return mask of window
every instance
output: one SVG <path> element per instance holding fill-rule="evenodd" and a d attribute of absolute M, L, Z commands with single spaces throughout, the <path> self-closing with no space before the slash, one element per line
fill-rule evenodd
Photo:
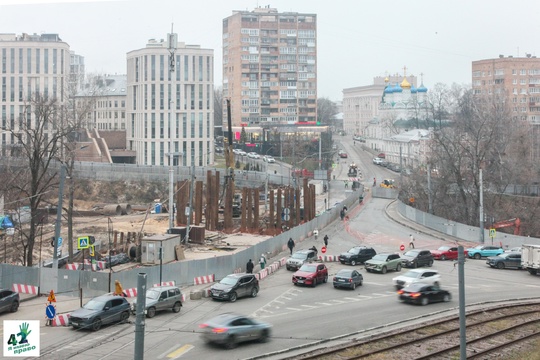
<path fill-rule="evenodd" d="M 156 63 L 155 55 L 151 55 L 151 80 L 154 81 L 155 81 L 156 77 L 155 71 Z"/>

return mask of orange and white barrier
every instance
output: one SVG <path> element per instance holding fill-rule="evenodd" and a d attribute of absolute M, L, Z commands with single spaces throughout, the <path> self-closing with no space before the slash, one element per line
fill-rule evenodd
<path fill-rule="evenodd" d="M 165 282 L 161 282 L 161 284 L 158 283 L 153 285 L 153 287 L 166 286 L 175 286 L 175 281 L 167 281 Z"/>
<path fill-rule="evenodd" d="M 287 258 L 284 257 L 279 260 L 280 264 L 280 266 L 285 266 L 286 264 Z"/>
<path fill-rule="evenodd" d="M 54 319 L 52 321 L 52 326 L 67 326 L 69 325 L 69 321 L 70 313 L 66 313 L 68 314 L 60 314 L 56 315 Z"/>
<path fill-rule="evenodd" d="M 12 290 L 19 293 L 29 294 L 38 295 L 39 293 L 39 288 L 36 286 L 29 285 L 23 284 L 13 284 L 12 286 Z"/>
<path fill-rule="evenodd" d="M 123 294 L 124 292 L 126 295 L 126 297 L 136 297 L 137 295 L 137 288 L 131 288 L 123 290 Z"/>
<path fill-rule="evenodd" d="M 321 255 L 317 257 L 320 258 L 318 259 L 324 262 L 338 262 L 339 260 L 338 256 L 334 255 Z"/>
<path fill-rule="evenodd" d="M 210 275 L 209 275 L 197 277 L 194 278 L 194 285 L 198 285 L 211 283 L 215 281 L 215 279 L 214 274 Z"/>
<path fill-rule="evenodd" d="M 268 268 L 266 268 L 262 270 L 257 273 L 256 275 L 259 281 L 260 280 L 261 280 L 265 278 L 268 274 Z"/>

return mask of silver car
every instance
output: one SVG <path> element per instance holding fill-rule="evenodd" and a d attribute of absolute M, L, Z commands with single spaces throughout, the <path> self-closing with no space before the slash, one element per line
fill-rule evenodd
<path fill-rule="evenodd" d="M 271 325 L 250 318 L 242 315 L 231 313 L 226 313 L 215 317 L 198 327 L 202 329 L 201 336 L 206 342 L 223 345 L 229 349 L 235 348 L 238 343 L 255 340 L 261 342 L 265 342 L 271 334 Z"/>
<path fill-rule="evenodd" d="M 182 294 L 180 289 L 175 286 L 163 286 L 159 287 L 155 287 L 151 288 L 146 291 L 145 310 L 146 316 L 150 318 L 154 317 L 157 311 L 170 310 L 176 313 L 180 312 L 182 305 Z M 137 307 L 136 301 L 133 301 L 131 308 L 131 312 L 135 315 Z"/>

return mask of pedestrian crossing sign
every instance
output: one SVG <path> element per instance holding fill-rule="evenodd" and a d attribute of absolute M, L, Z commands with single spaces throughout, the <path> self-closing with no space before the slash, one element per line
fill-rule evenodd
<path fill-rule="evenodd" d="M 90 243 L 89 237 L 87 236 L 83 236 L 85 237 L 78 237 L 77 242 L 78 248 L 79 250 L 83 249 L 87 249 L 89 247 Z"/>
<path fill-rule="evenodd" d="M 489 232 L 489 236 L 492 238 L 494 238 L 496 235 L 496 229 L 494 228 L 490 228 Z"/>

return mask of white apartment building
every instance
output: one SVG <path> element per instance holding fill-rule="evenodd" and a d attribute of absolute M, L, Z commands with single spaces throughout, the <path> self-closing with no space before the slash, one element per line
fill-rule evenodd
<path fill-rule="evenodd" d="M 127 149 L 136 152 L 136 163 L 144 165 L 170 165 L 170 153 L 174 154 L 173 165 L 191 166 L 193 160 L 196 166 L 204 166 L 214 163 L 213 140 L 214 123 L 213 118 L 213 101 L 214 57 L 212 49 L 204 49 L 197 45 L 188 45 L 176 41 L 177 37 L 175 33 L 167 40 L 157 41 L 151 38 L 145 48 L 131 51 L 127 54 L 127 88 L 126 111 Z M 170 71 L 170 53 L 174 52 L 174 72 Z"/>

